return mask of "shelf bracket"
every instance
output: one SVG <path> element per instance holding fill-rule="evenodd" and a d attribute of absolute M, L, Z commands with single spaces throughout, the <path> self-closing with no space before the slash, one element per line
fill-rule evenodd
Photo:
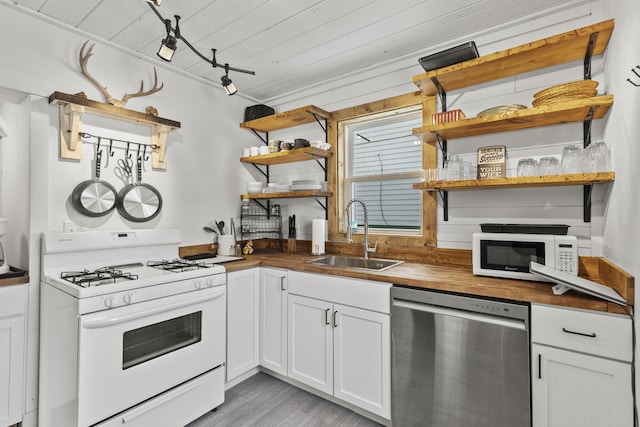
<path fill-rule="evenodd" d="M 442 153 L 442 161 L 443 167 L 444 167 L 446 160 L 448 150 L 447 147 L 447 140 L 443 137 L 436 131 L 432 131 L 432 133 L 436 138 Z"/>
<path fill-rule="evenodd" d="M 251 164 L 266 178 L 268 183 L 269 175 L 269 170 L 267 165 L 266 167 L 266 171 L 263 171 L 257 164 L 253 163 Z"/>
<path fill-rule="evenodd" d="M 265 136 L 264 137 L 260 134 L 255 129 L 251 129 L 252 132 L 261 140 L 262 140 L 265 145 L 268 145 L 268 132 L 265 132 Z"/>
<path fill-rule="evenodd" d="M 431 79 L 438 92 L 441 101 L 442 111 L 442 112 L 447 111 L 446 96 L 446 92 L 438 80 L 437 77 L 432 77 Z"/>
<path fill-rule="evenodd" d="M 321 119 L 317 114 L 311 111 L 307 110 L 307 113 L 311 114 L 314 118 L 318 124 L 326 134 L 327 133 L 326 124 L 326 120 L 324 125 L 322 124 Z"/>
<path fill-rule="evenodd" d="M 254 199 L 253 200 L 254 202 L 262 208 L 268 213 L 270 212 L 269 209 L 269 207 L 264 205 L 261 201 Z"/>
<path fill-rule="evenodd" d="M 443 206 L 443 219 L 444 221 L 448 221 L 448 191 L 444 190 L 438 189 L 438 193 L 440 196 L 442 200 Z"/>
<path fill-rule="evenodd" d="M 313 199 L 325 210 L 326 213 L 327 209 L 326 202 L 326 198 L 325 196 L 325 201 L 324 205 L 317 197 Z"/>
<path fill-rule="evenodd" d="M 591 196 L 593 185 L 589 184 L 583 186 L 583 218 L 584 222 L 589 223 L 591 222 Z"/>
<path fill-rule="evenodd" d="M 587 80 L 591 79 L 591 67 L 593 51 L 599 34 L 598 32 L 593 32 L 590 36 L 589 40 L 585 54 L 584 63 L 584 79 Z"/>
<path fill-rule="evenodd" d="M 82 127 L 82 116 L 85 112 L 84 106 L 69 103 L 59 108 L 60 136 L 60 157 L 62 158 L 79 160 L 82 159 L 82 144 L 80 134 Z"/>

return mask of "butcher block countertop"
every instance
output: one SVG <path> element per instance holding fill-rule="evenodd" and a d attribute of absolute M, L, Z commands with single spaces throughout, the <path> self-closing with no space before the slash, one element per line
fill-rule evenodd
<path fill-rule="evenodd" d="M 24 284 L 29 283 L 30 278 L 29 277 L 27 273 L 26 272 L 21 276 L 5 278 L 0 278 L 0 287 L 4 286 L 8 286 L 20 284 Z"/>
<path fill-rule="evenodd" d="M 261 266 L 371 280 L 422 288 L 519 301 L 532 302 L 609 312 L 625 313 L 624 307 L 569 290 L 565 295 L 553 295 L 552 284 L 540 282 L 502 279 L 473 275 L 471 266 L 413 262 L 406 262 L 381 272 L 353 268 L 337 267 L 311 264 L 306 262 L 319 257 L 309 255 L 279 253 L 275 254 L 257 254 L 246 256 L 244 260 L 230 262 L 223 264 L 227 272 L 231 272 Z M 604 267 L 597 267 L 599 258 L 592 258 L 595 262 L 588 262 L 593 265 L 581 266 L 581 271 L 588 268 L 590 275 L 580 275 L 604 283 L 603 279 L 594 275 L 597 270 L 609 276 L 622 276 L 613 279 L 622 282 L 622 288 L 627 291 L 627 300 L 632 306 L 633 278 L 620 271 L 608 272 L 606 266 L 610 265 L 603 259 Z M 632 307 L 626 307 L 630 312 Z M 621 287 L 610 285 L 616 288 Z"/>

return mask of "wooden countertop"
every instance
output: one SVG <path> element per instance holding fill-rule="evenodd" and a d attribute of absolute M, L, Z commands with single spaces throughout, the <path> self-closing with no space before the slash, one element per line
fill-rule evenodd
<path fill-rule="evenodd" d="M 24 284 L 29 283 L 30 278 L 27 272 L 25 272 L 25 274 L 21 276 L 6 278 L 1 278 L 0 281 L 0 287 L 20 284 Z"/>
<path fill-rule="evenodd" d="M 338 268 L 307 263 L 307 261 L 317 258 L 317 256 L 279 253 L 280 254 L 257 254 L 246 256 L 244 260 L 230 262 L 223 264 L 228 273 L 254 267 L 262 266 L 372 280 L 421 288 L 438 290 L 519 301 L 532 302 L 617 313 L 626 313 L 625 309 L 619 305 L 573 291 L 569 291 L 563 295 L 553 295 L 551 283 L 503 279 L 473 275 L 471 266 L 407 262 L 381 272 L 342 267 Z M 594 276 L 589 278 L 597 280 Z"/>

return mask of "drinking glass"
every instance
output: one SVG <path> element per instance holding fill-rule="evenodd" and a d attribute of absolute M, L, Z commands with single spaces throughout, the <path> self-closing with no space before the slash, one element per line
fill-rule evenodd
<path fill-rule="evenodd" d="M 573 174 L 582 172 L 582 149 L 579 145 L 571 144 L 573 145 L 568 145 L 563 148 L 561 163 L 561 167 L 562 173 L 567 174 Z"/>
<path fill-rule="evenodd" d="M 554 175 L 560 173 L 560 162 L 558 158 L 554 157 L 544 157 L 540 159 L 538 166 L 539 175 Z"/>
<path fill-rule="evenodd" d="M 584 157 L 583 168 L 585 172 L 602 172 L 610 170 L 610 157 L 608 148 L 604 142 L 601 141 L 590 144 L 584 151 Z"/>
<path fill-rule="evenodd" d="M 450 181 L 453 180 L 460 180 L 462 171 L 462 161 L 460 160 L 458 155 L 454 155 L 448 154 L 447 156 L 447 160 L 444 167 L 445 169 L 445 179 Z"/>
<path fill-rule="evenodd" d="M 538 165 L 536 160 L 532 158 L 524 158 L 519 160 L 517 168 L 517 176 L 533 176 L 538 175 Z"/>

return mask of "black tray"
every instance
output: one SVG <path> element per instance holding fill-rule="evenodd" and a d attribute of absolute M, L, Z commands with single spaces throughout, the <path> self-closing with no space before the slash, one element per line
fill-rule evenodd
<path fill-rule="evenodd" d="M 26 271 L 10 266 L 10 270 L 9 272 L 4 274 L 0 274 L 0 279 L 2 279 L 18 277 L 24 276 L 26 273 Z"/>
<path fill-rule="evenodd" d="M 567 235 L 569 225 L 559 224 L 507 224 L 486 223 L 480 224 L 482 232 L 491 233 L 506 233 L 531 234 Z"/>
<path fill-rule="evenodd" d="M 419 62 L 426 72 L 469 60 L 478 57 L 478 51 L 475 42 L 472 41 L 420 58 Z"/>

